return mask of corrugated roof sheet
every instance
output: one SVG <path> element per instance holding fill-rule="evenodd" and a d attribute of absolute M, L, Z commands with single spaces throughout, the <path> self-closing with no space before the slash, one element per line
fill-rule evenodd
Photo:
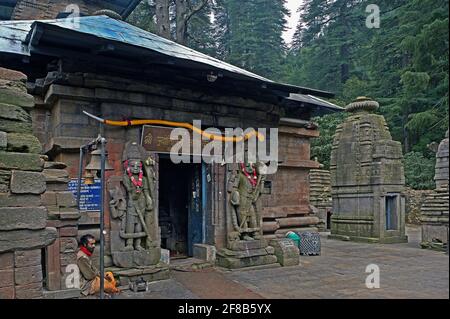
<path fill-rule="evenodd" d="M 124 19 L 128 17 L 133 10 L 137 7 L 141 0 L 102 0 L 101 4 L 102 3 L 105 7 L 105 9 L 109 9 L 116 10 L 118 14 L 120 14 Z M 0 0 L 0 20 L 10 20 L 14 9 L 18 1 L 19 0 Z"/>
<path fill-rule="evenodd" d="M 297 94 L 291 93 L 289 97 L 287 99 L 291 101 L 294 101 L 306 103 L 323 107 L 331 110 L 338 111 L 342 111 L 345 109 L 333 103 L 332 103 L 319 98 L 311 95 L 299 94 Z"/>
<path fill-rule="evenodd" d="M 27 35 L 30 31 L 32 22 L 28 21 L 0 21 L 0 52 L 4 52 L 9 53 L 23 55 L 29 55 L 28 49 L 25 42 Z"/>
<path fill-rule="evenodd" d="M 188 61 L 192 61 L 221 70 L 227 71 L 250 79 L 283 87 L 290 92 L 303 92 L 303 88 L 290 85 L 281 84 L 243 69 L 211 57 L 179 44 L 133 26 L 123 21 L 116 20 L 105 16 L 89 16 L 87 17 L 32 21 L 0 21 L 0 52 L 29 56 L 31 54 L 27 42 L 33 28 L 48 26 L 58 30 L 63 34 L 64 30 L 71 32 L 75 31 L 81 34 L 96 37 L 101 41 L 108 40 L 112 42 L 117 42 L 134 47 L 138 47 L 156 52 L 171 57 Z M 287 100 L 303 102 L 320 106 L 324 108 L 336 111 L 341 110 L 340 106 L 318 99 L 312 95 L 296 94 L 292 94 Z M 306 89 L 311 91 L 318 92 L 312 94 L 324 96 L 331 95 L 331 93 Z"/>
<path fill-rule="evenodd" d="M 64 29 L 70 30 L 108 40 L 115 41 L 130 45 L 139 47 L 158 52 L 162 54 L 176 58 L 183 59 L 206 64 L 219 69 L 242 75 L 265 82 L 275 83 L 275 82 L 246 70 L 224 62 L 189 48 L 131 25 L 123 21 L 116 20 L 105 16 L 89 16 L 87 17 L 32 21 L 0 21 L 0 52 L 4 52 L 25 55 L 31 55 L 24 43 L 27 35 L 31 30 L 33 23 L 54 26 Z"/>

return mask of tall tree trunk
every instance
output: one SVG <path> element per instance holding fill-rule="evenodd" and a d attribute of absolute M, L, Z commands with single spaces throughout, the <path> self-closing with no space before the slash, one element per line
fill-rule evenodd
<path fill-rule="evenodd" d="M 170 27 L 169 6 L 169 0 L 157 0 L 155 1 L 156 5 L 156 15 L 157 29 L 158 35 L 159 35 L 167 39 L 171 39 Z"/>
<path fill-rule="evenodd" d="M 182 45 L 186 45 L 187 41 L 187 25 L 188 19 L 187 21 L 188 13 L 188 7 L 187 0 L 176 0 L 176 41 Z"/>

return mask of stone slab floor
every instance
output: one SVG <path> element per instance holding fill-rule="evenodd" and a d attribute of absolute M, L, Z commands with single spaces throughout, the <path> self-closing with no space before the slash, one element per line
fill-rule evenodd
<path fill-rule="evenodd" d="M 362 299 L 385 298 L 449 298 L 449 257 L 445 253 L 420 249 L 418 245 L 420 237 L 420 228 L 408 227 L 409 243 L 388 245 L 355 243 L 332 240 L 322 237 L 322 256 L 301 256 L 301 266 L 229 271 L 222 269 L 208 269 L 194 272 L 172 271 L 170 280 L 150 283 L 149 292 L 137 293 L 126 291 L 113 298 L 163 298 L 186 299 L 209 298 L 218 299 L 301 298 L 325 298 L 329 299 L 354 298 Z M 368 264 L 376 264 L 380 271 L 380 289 L 368 289 L 365 284 L 366 278 L 369 274 L 365 272 Z"/>

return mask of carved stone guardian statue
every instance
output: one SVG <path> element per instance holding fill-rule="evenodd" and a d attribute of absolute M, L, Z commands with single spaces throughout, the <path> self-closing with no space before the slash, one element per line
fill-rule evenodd
<path fill-rule="evenodd" d="M 110 191 L 111 197 L 110 208 L 112 220 L 112 230 L 117 223 L 115 231 L 111 230 L 111 247 L 113 260 L 114 264 L 120 267 L 143 266 L 153 265 L 159 262 L 160 256 L 160 240 L 157 213 L 155 207 L 155 183 L 154 160 L 146 155 L 146 151 L 139 145 L 135 142 L 126 144 L 123 152 L 122 161 L 124 169 L 121 185 L 116 185 L 115 189 Z"/>

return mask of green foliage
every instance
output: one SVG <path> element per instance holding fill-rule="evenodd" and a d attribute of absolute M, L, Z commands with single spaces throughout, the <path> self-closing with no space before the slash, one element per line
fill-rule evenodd
<path fill-rule="evenodd" d="M 312 119 L 319 127 L 320 133 L 320 137 L 312 139 L 311 144 L 311 158 L 316 158 L 322 165 L 323 163 L 325 169 L 329 169 L 331 150 L 335 131 L 337 126 L 343 122 L 346 116 L 346 113 L 334 113 L 319 117 Z"/>
<path fill-rule="evenodd" d="M 404 155 L 404 167 L 405 173 L 406 185 L 414 189 L 431 189 L 435 188 L 434 177 L 435 162 L 435 158 L 429 158 L 425 157 L 422 153 L 418 152 L 410 152 Z"/>
<path fill-rule="evenodd" d="M 448 109 L 449 9 L 448 1 L 434 0 L 336 0 L 332 1 L 316 0 L 304 0 L 301 9 L 301 20 L 297 28 L 293 45 L 287 59 L 283 80 L 290 83 L 334 91 L 339 99 L 347 103 L 361 95 L 372 97 L 380 102 L 380 113 L 385 116 L 394 139 L 402 142 L 405 153 L 415 150 L 427 155 L 426 145 L 433 141 L 439 142 L 443 138 L 448 126 Z M 380 8 L 381 24 L 379 29 L 370 29 L 365 26 L 366 15 L 365 9 L 368 4 L 377 4 Z"/>
<path fill-rule="evenodd" d="M 140 3 L 127 19 L 127 22 L 149 32 L 156 33 L 156 24 L 154 20 L 155 10 L 154 6 L 150 5 L 149 1 L 141 1 Z"/>
<path fill-rule="evenodd" d="M 285 7 L 286 0 L 210 0 L 210 4 L 192 17 L 188 25 L 188 46 L 205 53 L 275 80 L 334 92 L 341 105 L 345 105 L 358 96 L 370 96 L 380 103 L 379 113 L 385 116 L 394 140 L 401 141 L 409 163 L 413 163 L 414 156 L 425 162 L 433 157 L 426 144 L 442 140 L 448 127 L 449 115 L 449 1 L 436 0 L 302 0 L 300 7 L 301 19 L 297 27 L 292 45 L 288 49 L 282 38 L 288 12 Z M 321 137 L 312 141 L 312 157 L 316 157 L 328 168 L 333 134 L 336 126 L 344 118 L 344 114 L 332 114 L 314 120 L 320 124 Z M 143 1 L 128 20 L 144 29 L 154 32 L 156 27 L 154 22 L 155 8 L 147 1 Z M 429 186 L 433 171 L 424 169 L 414 175 L 412 165 L 408 172 L 408 181 L 418 187 Z M 371 3 L 380 7 L 381 28 L 367 29 L 365 22 L 368 15 L 365 8 Z"/>

